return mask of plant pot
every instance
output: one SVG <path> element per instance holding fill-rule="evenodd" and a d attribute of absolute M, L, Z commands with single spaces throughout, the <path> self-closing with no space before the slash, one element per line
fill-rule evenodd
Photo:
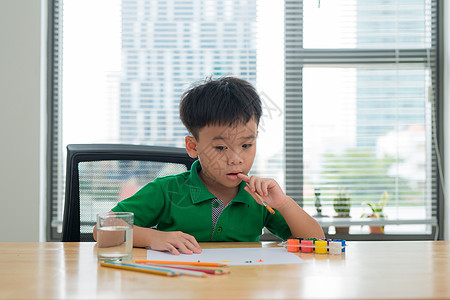
<path fill-rule="evenodd" d="M 370 234 L 384 234 L 384 230 L 383 226 L 370 226 L 369 229 L 370 230 Z"/>
<path fill-rule="evenodd" d="M 384 234 L 384 226 L 369 226 L 370 235 L 371 234 Z M 369 218 L 377 218 L 377 216 L 369 216 Z"/>
<path fill-rule="evenodd" d="M 349 234 L 349 226 L 335 226 L 336 235 L 337 234 Z M 350 216 L 341 216 L 337 215 L 339 216 L 334 216 L 334 218 L 350 218 Z"/>

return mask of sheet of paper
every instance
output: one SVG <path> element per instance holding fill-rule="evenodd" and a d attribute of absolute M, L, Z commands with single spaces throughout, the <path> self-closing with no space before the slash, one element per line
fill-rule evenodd
<path fill-rule="evenodd" d="M 147 250 L 147 259 L 150 260 L 173 261 L 204 262 L 213 262 L 222 263 L 230 265 L 250 265 L 289 264 L 299 264 L 304 262 L 303 260 L 294 254 L 289 252 L 283 247 L 279 247 L 275 248 L 231 248 L 209 249 L 203 249 L 202 253 L 189 255 L 183 254 L 177 255 L 173 255 L 167 252 L 163 252 L 151 250 Z"/>

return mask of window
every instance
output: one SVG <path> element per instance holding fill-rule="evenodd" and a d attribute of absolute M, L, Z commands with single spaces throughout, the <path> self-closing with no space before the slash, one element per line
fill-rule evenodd
<path fill-rule="evenodd" d="M 436 1 L 426 0 L 409 1 L 391 0 L 350 1 L 346 0 L 298 1 L 286 1 L 285 62 L 285 109 L 286 113 L 285 126 L 286 190 L 312 214 L 318 214 L 318 209 L 325 216 L 347 215 L 349 204 L 351 221 L 362 222 L 361 216 L 372 216 L 370 204 L 386 203 L 383 212 L 386 224 L 383 236 L 401 234 L 409 238 L 433 238 L 436 231 L 438 196 L 438 163 L 435 148 L 436 141 L 437 25 Z M 349 231 L 356 236 L 369 232 L 369 226 L 351 226 Z M 323 217 L 318 219 L 328 224 Z"/>
<path fill-rule="evenodd" d="M 266 94 L 266 106 L 273 106 L 272 102 L 280 101 L 277 106 L 282 107 L 282 50 L 283 6 L 268 3 L 257 9 L 257 0 L 235 1 L 188 1 L 92 0 L 88 2 L 75 0 L 55 0 L 50 2 L 53 18 L 53 85 L 51 90 L 52 114 L 51 154 L 52 160 L 50 179 L 51 190 L 48 226 L 48 240 L 60 239 L 64 200 L 65 164 L 66 145 L 77 143 L 118 143 L 184 147 L 184 137 L 187 133 L 178 116 L 178 105 L 181 94 L 191 84 L 210 76 L 217 77 L 227 75 L 238 76 L 249 81 Z M 266 151 L 259 151 L 252 171 L 256 174 L 268 176 L 273 173 L 282 178 L 282 166 L 279 160 L 270 160 L 272 156 L 282 156 L 282 137 L 277 133 L 274 140 L 271 133 L 276 126 L 271 126 L 273 120 L 281 131 L 282 117 L 269 119 L 265 116 L 266 129 L 260 128 L 259 143 L 272 146 Z M 277 40 L 277 45 L 268 52 L 256 45 L 269 43 Z M 266 72 L 271 69 L 277 80 L 258 75 L 257 68 Z M 272 21 L 269 29 L 260 26 L 261 18 Z M 275 60 L 272 51 L 278 51 Z M 273 71 L 272 65 L 277 65 L 277 70 Z"/>
<path fill-rule="evenodd" d="M 178 104 L 181 93 L 193 82 L 212 76 L 231 75 L 241 77 L 256 85 L 262 99 L 264 114 L 259 127 L 258 152 L 252 172 L 257 175 L 275 178 L 291 197 L 313 215 L 321 208 L 322 215 L 335 216 L 334 204 L 345 203 L 350 199 L 350 219 L 355 225 L 368 219 L 360 216 L 370 214 L 368 203 L 387 198 L 383 238 L 434 238 L 438 232 L 439 156 L 436 129 L 440 121 L 436 119 L 437 87 L 437 0 L 302 0 L 270 1 L 255 0 L 237 1 L 184 1 L 90 0 L 88 7 L 85 1 L 67 0 L 52 0 L 49 5 L 52 18 L 52 61 L 50 99 L 50 152 L 48 234 L 48 240 L 60 240 L 64 196 L 65 146 L 70 143 L 125 143 L 183 147 L 186 132 L 178 117 Z M 381 238 L 369 234 L 369 226 L 350 226 L 351 239 Z M 324 227 L 333 222 L 333 218 L 318 217 Z"/>

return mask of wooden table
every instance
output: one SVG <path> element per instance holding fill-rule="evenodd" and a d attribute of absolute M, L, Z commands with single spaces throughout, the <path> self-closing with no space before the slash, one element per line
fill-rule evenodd
<path fill-rule="evenodd" d="M 397 242 L 348 242 L 346 255 L 334 256 L 326 254 L 298 254 L 305 260 L 304 264 L 290 265 L 230 266 L 231 274 L 200 278 L 184 276 L 180 277 L 166 277 L 130 271 L 101 267 L 97 264 L 95 243 L 0 243 L 0 299 L 182 299 L 437 299 L 450 299 L 450 241 L 427 241 Z M 275 243 L 203 243 L 202 248 L 235 247 L 273 247 Z M 134 248 L 133 259 L 145 259 L 147 250 Z"/>

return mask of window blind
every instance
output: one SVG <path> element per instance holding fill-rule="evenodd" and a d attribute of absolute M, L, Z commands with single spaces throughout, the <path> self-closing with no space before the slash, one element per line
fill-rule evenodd
<path fill-rule="evenodd" d="M 438 213 L 438 167 L 435 149 L 436 113 L 435 109 L 437 78 L 437 2 L 432 0 L 404 1 L 397 0 L 343 1 L 326 1 L 285 1 L 285 132 L 286 188 L 288 193 L 312 214 L 332 217 L 342 213 L 342 199 L 348 199 L 344 207 L 350 206 L 350 215 L 353 219 L 373 215 L 369 204 L 386 203 L 383 212 L 385 219 L 403 226 L 385 225 L 385 234 L 404 234 L 434 237 L 434 231 Z M 368 226 L 358 226 L 354 233 L 368 233 Z"/>
<path fill-rule="evenodd" d="M 48 78 L 48 89 L 47 87 L 48 101 L 47 107 L 48 115 L 48 120 L 47 124 L 48 132 L 47 150 L 48 148 L 47 161 L 47 196 L 48 194 L 47 209 L 46 236 L 47 240 L 61 240 L 62 222 L 62 202 L 64 198 L 64 192 L 63 159 L 60 147 L 62 137 L 60 125 L 61 123 L 61 106 L 60 97 L 62 81 L 61 79 L 62 69 L 60 62 L 62 51 L 62 0 L 48 1 L 49 14 L 48 39 L 48 53 L 49 57 Z"/>

